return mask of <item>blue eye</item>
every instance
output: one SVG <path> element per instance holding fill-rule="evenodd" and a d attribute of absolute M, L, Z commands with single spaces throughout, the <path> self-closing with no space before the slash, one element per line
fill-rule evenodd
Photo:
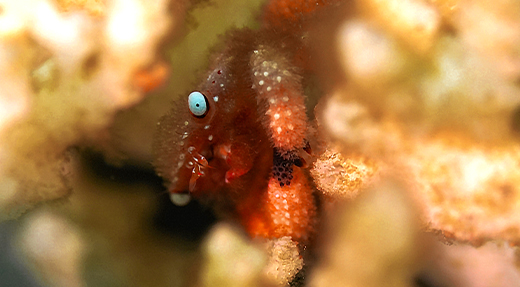
<path fill-rule="evenodd" d="M 190 93 L 188 99 L 188 103 L 190 112 L 195 116 L 198 117 L 203 117 L 207 114 L 208 110 L 208 102 L 206 97 L 201 93 L 197 91 L 193 91 L 195 92 Z"/>

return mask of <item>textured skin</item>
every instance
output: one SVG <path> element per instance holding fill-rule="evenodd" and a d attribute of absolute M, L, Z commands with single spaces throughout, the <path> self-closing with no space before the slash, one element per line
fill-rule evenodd
<path fill-rule="evenodd" d="M 266 5 L 263 28 L 256 31 L 245 29 L 232 31 L 227 35 L 224 50 L 215 54 L 208 72 L 196 90 L 208 96 L 209 112 L 204 118 L 197 118 L 190 114 L 187 103 L 187 94 L 174 104 L 173 110 L 163 117 L 160 121 L 154 147 L 156 158 L 154 164 L 159 174 L 164 178 L 171 193 L 189 193 L 199 200 L 212 202 L 217 209 L 237 219 L 252 237 L 278 238 L 284 236 L 290 236 L 295 240 L 303 242 L 308 240 L 314 226 L 316 211 L 312 188 L 300 157 L 308 148 L 308 126 L 302 84 L 302 76 L 307 64 L 301 56 L 303 49 L 301 23 L 319 8 L 324 5 L 324 1 L 272 1 Z M 277 5 L 285 7 L 281 14 L 275 13 Z M 280 22 L 289 23 L 280 29 Z"/>

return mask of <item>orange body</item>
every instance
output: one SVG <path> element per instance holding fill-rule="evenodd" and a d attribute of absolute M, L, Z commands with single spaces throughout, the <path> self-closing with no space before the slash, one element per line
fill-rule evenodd
<path fill-rule="evenodd" d="M 213 56 L 209 70 L 195 91 L 202 100 L 194 105 L 185 97 L 174 103 L 173 110 L 161 119 L 154 147 L 156 159 L 154 163 L 159 174 L 165 178 L 169 191 L 173 194 L 187 194 L 201 201 L 210 203 L 220 212 L 237 219 L 252 237 L 276 238 L 290 235 L 294 240 L 302 242 L 307 241 L 314 228 L 316 209 L 312 187 L 307 176 L 301 155 L 308 149 L 308 124 L 302 85 L 304 70 L 308 67 L 301 55 L 303 50 L 301 23 L 329 1 L 270 1 L 265 8 L 263 28 L 256 31 L 243 29 L 230 32 L 226 39 L 226 48 Z M 279 23 L 290 23 L 280 29 Z"/>

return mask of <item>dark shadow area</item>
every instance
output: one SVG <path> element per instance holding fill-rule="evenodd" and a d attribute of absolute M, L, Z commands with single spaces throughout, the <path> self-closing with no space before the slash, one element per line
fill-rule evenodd
<path fill-rule="evenodd" d="M 82 160 L 85 171 L 99 179 L 127 184 L 145 184 L 151 187 L 156 192 L 157 200 L 157 211 L 151 221 L 151 227 L 164 234 L 170 236 L 180 237 L 192 242 L 201 240 L 216 220 L 215 216 L 210 207 L 203 206 L 193 199 L 188 205 L 180 207 L 173 204 L 170 200 L 169 195 L 163 185 L 163 181 L 155 172 L 151 167 L 148 169 L 142 167 L 129 165 L 117 166 L 113 166 L 106 163 L 102 155 L 91 151 L 82 151 Z"/>

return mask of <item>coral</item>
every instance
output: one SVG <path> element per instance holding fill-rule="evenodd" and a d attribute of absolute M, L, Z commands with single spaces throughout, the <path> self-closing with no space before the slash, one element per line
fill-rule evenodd
<path fill-rule="evenodd" d="M 3 83 L 0 94 L 3 109 L 1 123 L 0 210 L 0 218 L 11 218 L 39 202 L 56 199 L 67 195 L 70 190 L 60 170 L 63 154 L 68 147 L 87 143 L 102 148 L 106 145 L 106 134 L 116 112 L 134 105 L 143 99 L 144 94 L 133 85 L 134 75 L 156 61 L 157 46 L 167 32 L 182 16 L 170 14 L 167 9 L 168 1 L 149 3 L 145 1 L 112 1 L 105 3 L 91 1 L 61 2 L 59 7 L 52 1 L 38 0 L 0 1 L 0 77 Z"/>
<path fill-rule="evenodd" d="M 520 286 L 520 275 L 518 271 L 518 257 L 516 248 L 507 245 L 502 242 L 489 242 L 478 248 L 462 244 L 446 245 L 437 243 L 432 246 L 437 251 L 428 258 L 427 267 L 424 273 L 426 274 L 425 279 L 429 281 L 434 286 L 459 286 L 463 287 L 478 286 L 492 286 L 503 287 L 508 286 L 513 287 Z M 493 265 L 488 263 L 493 261 Z"/>
<path fill-rule="evenodd" d="M 518 259 L 515 248 L 510 247 L 505 244 L 498 242 L 493 243 L 489 242 L 477 249 L 466 245 L 454 245 L 450 246 L 442 245 L 434 246 L 437 251 L 429 260 L 426 272 L 427 280 L 435 286 L 459 286 L 463 287 L 478 286 L 488 286 L 507 287 L 520 286 L 520 276 L 517 265 Z M 493 265 L 488 263 L 493 261 Z"/>
<path fill-rule="evenodd" d="M 40 211 L 31 215 L 32 217 L 24 227 L 19 235 L 20 240 L 17 243 L 20 248 L 29 261 L 33 268 L 39 272 L 41 278 L 45 280 L 50 286 L 84 286 L 81 271 L 87 245 L 78 228 L 65 218 L 53 213 Z"/>
<path fill-rule="evenodd" d="M 337 148 L 332 147 L 326 149 L 313 164 L 311 171 L 314 181 L 318 188 L 325 195 L 335 198 L 347 198 L 352 199 L 356 197 L 361 190 L 366 188 L 371 182 L 375 180 L 375 176 L 379 168 L 376 162 L 360 155 L 351 154 L 347 155 L 343 155 Z"/>
<path fill-rule="evenodd" d="M 207 241 L 204 246 L 203 256 L 205 256 L 205 264 L 202 268 L 201 275 L 201 286 L 262 286 L 262 270 L 267 259 L 264 252 L 256 246 L 251 244 L 248 240 L 228 225 L 221 224 L 214 227 L 214 229 L 208 236 Z M 228 274 L 233 274 L 233 276 L 228 276 Z"/>
<path fill-rule="evenodd" d="M 509 11 L 517 11 L 518 5 L 506 0 L 501 6 L 490 9 L 486 1 L 456 3 L 443 1 L 426 4 L 419 1 L 405 1 L 396 6 L 390 1 L 369 2 L 364 4 L 355 3 L 361 17 L 349 18 L 351 6 L 347 5 L 337 14 L 339 18 L 330 21 L 329 32 L 316 34 L 320 49 L 327 42 L 334 48 L 326 54 L 318 53 L 317 57 L 327 63 L 334 62 L 339 75 L 325 82 L 329 96 L 319 105 L 318 116 L 329 137 L 346 150 L 352 150 L 379 161 L 387 169 L 400 171 L 395 175 L 409 183 L 427 214 L 428 228 L 444 232 L 459 240 L 479 244 L 486 240 L 499 238 L 515 242 L 519 239 L 515 207 L 518 203 L 518 179 L 516 166 L 518 145 L 515 127 L 519 90 L 513 76 L 517 62 L 515 41 L 520 40 L 517 34 L 510 32 L 520 24 L 519 18 L 510 16 Z M 469 21 L 473 17 L 490 20 L 497 27 L 502 27 L 492 36 L 485 30 L 478 29 L 480 23 Z M 429 16 L 418 19 L 414 11 L 427 8 Z M 396 17 L 406 22 L 395 21 L 386 25 L 389 16 Z M 455 7 L 450 13 L 443 12 L 446 4 Z M 322 79 L 330 76 L 327 70 L 320 70 Z M 492 45 L 475 45 L 476 41 L 496 43 Z M 485 35 L 497 40 L 482 40 Z M 508 65 L 504 65 L 506 54 L 509 60 Z M 429 29 L 416 29 L 425 25 Z M 381 11 L 390 11 L 383 15 Z"/>
<path fill-rule="evenodd" d="M 329 210 L 330 219 L 328 228 L 326 244 L 321 245 L 321 256 L 310 277 L 309 286 L 411 286 L 413 276 L 419 269 L 422 250 L 424 246 L 422 236 L 419 230 L 420 225 L 416 216 L 418 212 L 411 200 L 410 195 L 399 185 L 385 179 L 382 183 L 363 194 L 354 202 L 348 205 L 337 206 L 335 211 Z"/>
<path fill-rule="evenodd" d="M 266 248 L 268 251 L 268 262 L 264 270 L 267 275 L 266 276 L 278 286 L 285 286 L 292 281 L 298 272 L 302 269 L 304 264 L 303 259 L 300 255 L 299 249 L 296 243 L 289 236 L 282 237 L 270 240 Z"/>

